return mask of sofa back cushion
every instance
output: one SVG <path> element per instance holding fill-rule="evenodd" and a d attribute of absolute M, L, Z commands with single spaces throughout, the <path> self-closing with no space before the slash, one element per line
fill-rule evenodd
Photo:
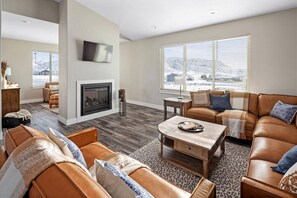
<path fill-rule="evenodd" d="M 254 114 L 255 115 L 259 114 L 258 113 L 258 94 L 252 93 L 250 93 L 249 96 L 249 101 L 248 110 L 249 112 Z"/>
<path fill-rule="evenodd" d="M 269 115 L 275 104 L 278 100 L 279 100 L 284 103 L 288 104 L 297 105 L 297 96 L 282 95 L 274 94 L 260 94 L 258 100 L 259 116 L 265 116 Z"/>
<path fill-rule="evenodd" d="M 50 85 L 59 85 L 59 82 L 48 82 L 46 83 L 45 84 L 45 88 L 49 88 Z"/>
<path fill-rule="evenodd" d="M 24 142 L 28 139 L 34 137 L 39 137 L 48 138 L 47 135 L 40 131 L 27 126 L 21 125 L 17 127 L 9 130 L 8 131 L 5 135 L 5 149 L 8 155 L 9 156 L 16 147 Z"/>
<path fill-rule="evenodd" d="M 39 198 L 46 197 L 101 197 L 99 198 L 111 197 L 102 186 L 101 186 L 88 175 L 79 167 L 74 164 L 70 163 L 58 163 L 60 164 L 55 164 L 50 167 L 44 171 L 33 181 L 31 186 L 29 190 L 29 197 L 41 197 Z"/>

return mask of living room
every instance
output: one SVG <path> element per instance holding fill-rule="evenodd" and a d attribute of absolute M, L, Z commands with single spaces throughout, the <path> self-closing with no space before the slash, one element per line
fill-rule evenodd
<path fill-rule="evenodd" d="M 121 2 L 70 0 L 55 1 L 51 0 L 2 0 L 2 20 L 9 13 L 51 23 L 58 27 L 58 40 L 50 44 L 28 45 L 29 41 L 15 40 L 1 37 L 2 61 L 6 61 L 11 70 L 11 75 L 6 79 L 18 84 L 20 91 L 20 108 L 29 110 L 32 117 L 28 126 L 49 135 L 48 127 L 59 131 L 77 144 L 85 158 L 88 169 L 94 162 L 89 153 L 100 159 L 107 157 L 96 153 L 95 142 L 107 146 L 101 149 L 103 153 L 120 152 L 140 161 L 154 172 L 141 171 L 133 173 L 129 176 L 155 197 L 170 197 L 198 196 L 202 187 L 207 189 L 208 196 L 227 197 L 294 197 L 296 192 L 278 188 L 278 184 L 284 175 L 262 166 L 274 166 L 297 143 L 285 135 L 266 137 L 263 131 L 271 131 L 271 136 L 277 128 L 287 134 L 296 132 L 296 111 L 292 113 L 289 124 L 273 120 L 273 126 L 267 119 L 278 100 L 294 110 L 297 100 L 297 2 L 292 0 L 269 2 L 205 2 L 158 2 Z M 59 110 L 58 114 L 51 111 L 48 103 L 43 103 L 42 86 L 37 89 L 32 86 L 32 66 L 35 51 L 40 52 L 48 51 L 59 56 L 59 89 L 57 106 Z M 228 95 L 233 110 L 232 96 L 236 98 L 231 91 L 248 92 L 240 100 L 247 102 L 247 106 L 242 105 L 242 109 L 247 111 L 243 135 L 237 138 L 222 137 L 225 130 L 221 114 L 200 106 L 201 98 L 211 103 L 213 95 Z M 84 87 L 91 84 L 109 85 L 109 105 L 104 110 L 85 114 L 83 104 L 92 103 L 84 100 Z M 86 46 L 86 40 L 99 45 L 112 46 L 111 60 L 106 62 L 85 61 L 84 53 Z M 186 119 L 192 119 L 202 126 L 200 133 L 189 133 L 190 140 L 180 139 L 186 136 L 176 127 L 179 122 L 194 121 Z M 215 128 L 214 132 L 217 139 L 206 139 L 211 143 L 207 159 L 196 153 L 204 153 L 203 146 L 198 144 L 207 128 Z M 165 159 L 168 145 L 181 152 L 186 148 L 190 158 L 182 156 L 180 160 Z M 32 178 L 33 184 L 50 194 L 51 190 L 42 185 L 41 178 L 47 179 L 45 170 L 39 177 Z M 13 134 L 25 130 L 32 136 L 40 136 L 26 128 L 4 130 L 4 132 Z M 70 136 L 70 132 L 86 130 L 86 136 Z M 182 137 L 172 136 L 168 133 L 168 127 L 173 131 L 178 130 Z M 269 161 L 264 153 L 268 151 L 276 155 Z M 97 186 L 83 195 L 96 195 Z M 33 197 L 36 189 L 30 184 L 27 188 Z M 201 92 L 197 101 L 189 92 Z M 177 114 L 183 116 L 167 119 L 167 106 L 169 118 L 178 110 Z M 123 101 L 119 93 L 120 88 L 125 90 Z M 6 155 L 5 159 L 11 154 L 13 149 L 7 148 Z M 265 161 L 265 164 L 256 165 L 254 160 Z M 221 150 L 222 154 L 217 158 L 217 153 L 211 151 Z M 196 159 L 199 174 L 190 167 L 196 167 Z M 196 102 L 200 103 L 197 108 L 190 107 Z M 275 145 L 275 148 L 266 148 L 268 144 Z M 177 122 L 172 129 L 169 122 Z M 266 178 L 258 177 L 261 171 Z M 85 189 L 80 184 L 76 184 L 79 189 Z M 87 127 L 96 127 L 88 132 Z M 27 53 L 26 58 L 18 54 Z M 19 145 L 18 139 L 11 141 Z M 270 142 L 269 138 L 280 142 Z M 139 178 L 145 175 L 144 182 Z M 26 68 L 21 66 L 26 62 Z"/>

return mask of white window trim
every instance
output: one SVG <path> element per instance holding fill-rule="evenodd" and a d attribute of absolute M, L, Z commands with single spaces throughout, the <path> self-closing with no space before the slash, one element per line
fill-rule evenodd
<path fill-rule="evenodd" d="M 52 56 L 53 54 L 57 54 L 59 57 L 59 52 L 50 51 L 34 50 L 33 50 L 31 54 L 32 61 L 31 59 L 32 66 L 31 69 L 32 67 L 31 77 L 32 81 L 31 85 L 31 89 L 35 90 L 36 89 L 40 89 L 44 88 L 44 85 L 35 85 L 34 87 L 33 82 L 33 53 L 36 52 L 45 53 L 49 53 L 49 57 L 50 67 L 49 69 L 50 73 L 49 78 L 49 82 L 52 82 Z"/>
<path fill-rule="evenodd" d="M 164 48 L 182 47 L 184 48 L 183 53 L 183 57 L 184 65 L 183 63 L 184 76 L 186 76 L 186 66 L 185 62 L 186 58 L 186 53 L 185 46 L 189 44 L 199 43 L 206 42 L 212 42 L 214 46 L 212 48 L 213 52 L 211 53 L 213 54 L 212 75 L 213 77 L 215 74 L 215 68 L 217 57 L 215 57 L 217 54 L 216 50 L 218 41 L 229 40 L 243 37 L 247 37 L 247 75 L 246 90 L 243 91 L 249 92 L 250 90 L 250 85 L 252 77 L 251 72 L 251 38 L 250 34 L 241 34 L 243 35 L 234 36 L 226 38 L 220 38 L 213 40 L 206 40 L 195 42 L 179 44 L 161 46 L 160 49 L 160 69 L 161 73 L 160 74 L 160 93 L 164 94 L 168 94 L 179 95 L 179 90 L 175 89 L 172 89 L 164 88 L 164 79 L 165 81 L 164 72 Z M 191 92 L 186 90 L 186 81 L 185 84 L 182 89 L 182 95 L 186 96 L 190 95 L 188 94 Z M 211 90 L 215 90 L 215 78 L 212 78 L 212 86 Z"/>

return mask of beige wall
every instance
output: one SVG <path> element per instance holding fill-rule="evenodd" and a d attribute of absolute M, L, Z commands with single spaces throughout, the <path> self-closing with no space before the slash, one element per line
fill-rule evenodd
<path fill-rule="evenodd" d="M 58 23 L 59 19 L 59 14 L 58 3 L 53 0 L 2 0 L 2 10 L 5 11 L 13 13 L 30 17 L 39 19 L 53 22 Z"/>
<path fill-rule="evenodd" d="M 77 104 L 76 97 L 76 82 L 84 80 L 100 80 L 113 79 L 115 83 L 113 88 L 118 91 L 119 85 L 119 28 L 113 23 L 73 0 L 63 0 L 60 4 L 60 31 L 60 55 L 66 56 L 66 59 L 61 59 L 60 65 L 63 65 L 60 74 L 60 79 L 64 79 L 62 83 L 61 90 L 64 94 L 60 96 L 60 116 L 66 120 L 72 120 L 76 118 L 76 108 Z M 113 52 L 112 63 L 99 63 L 82 61 L 83 42 L 85 40 L 113 45 Z M 113 108 L 117 107 L 117 98 L 114 94 L 113 103 Z"/>
<path fill-rule="evenodd" d="M 8 64 L 12 69 L 12 76 L 8 76 L 8 80 L 13 82 L 18 83 L 21 89 L 21 100 L 30 100 L 39 99 L 43 97 L 41 88 L 36 89 L 36 88 L 32 89 L 32 51 L 39 51 L 58 52 L 58 45 L 40 43 L 20 40 L 8 39 L 2 38 L 2 60 L 6 60 Z"/>
<path fill-rule="evenodd" d="M 249 34 L 251 39 L 250 44 L 250 66 L 250 76 L 249 83 L 251 92 L 256 92 L 290 94 L 297 95 L 297 61 L 296 57 L 297 51 L 297 8 L 289 10 L 270 14 L 231 22 L 204 27 L 191 30 L 143 40 L 121 44 L 120 51 L 120 87 L 127 89 L 127 99 L 157 105 L 162 105 L 162 98 L 170 96 L 169 95 L 160 93 L 160 47 L 168 45 L 195 42 L 217 39 L 221 39 Z"/>

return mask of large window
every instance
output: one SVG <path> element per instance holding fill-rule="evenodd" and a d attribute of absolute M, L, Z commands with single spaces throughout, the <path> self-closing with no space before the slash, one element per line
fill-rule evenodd
<path fill-rule="evenodd" d="M 210 41 L 183 45 L 172 47 L 166 47 L 162 48 L 163 77 L 162 82 L 162 89 L 179 89 L 179 85 L 175 85 L 174 80 L 176 76 L 182 76 L 185 80 L 183 88 L 184 91 L 192 91 L 209 89 L 218 90 L 230 90 L 245 91 L 247 90 L 248 70 L 248 44 L 249 36 L 239 37 L 230 39 Z"/>
<path fill-rule="evenodd" d="M 35 87 L 43 87 L 46 82 L 57 82 L 59 79 L 59 56 L 57 53 L 43 52 L 38 52 L 34 51 L 36 52 L 32 52 L 32 62 L 33 67 L 32 74 L 32 86 Z"/>

